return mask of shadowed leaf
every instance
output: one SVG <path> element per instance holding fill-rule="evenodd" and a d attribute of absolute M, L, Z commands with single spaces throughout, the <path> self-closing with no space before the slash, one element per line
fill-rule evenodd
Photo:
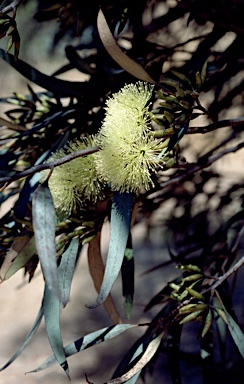
<path fill-rule="evenodd" d="M 89 92 L 89 88 L 88 83 L 82 82 L 72 82 L 63 80 L 44 74 L 28 64 L 21 60 L 15 60 L 14 56 L 6 52 L 2 49 L 0 49 L 0 57 L 9 64 L 21 74 L 31 81 L 45 89 L 61 96 L 70 97 L 81 97 Z"/>

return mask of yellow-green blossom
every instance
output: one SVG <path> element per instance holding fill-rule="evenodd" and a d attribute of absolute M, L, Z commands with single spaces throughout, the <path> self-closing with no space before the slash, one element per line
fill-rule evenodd
<path fill-rule="evenodd" d="M 143 188 L 147 190 L 154 185 L 151 177 L 151 173 L 155 171 L 159 164 L 158 156 L 161 151 L 161 142 L 145 135 L 141 135 L 136 138 L 134 136 L 133 141 L 124 136 L 119 138 L 119 140 L 110 140 L 107 137 L 104 141 L 101 137 L 100 145 L 102 149 L 100 152 L 96 153 L 96 165 L 102 179 L 111 185 L 112 190 L 115 190 L 123 192 L 136 192 Z"/>
<path fill-rule="evenodd" d="M 96 202 L 98 198 L 103 198 L 102 185 L 98 178 L 95 164 L 94 153 L 85 157 L 80 157 L 68 162 L 54 168 L 51 176 L 49 180 L 49 185 L 51 193 L 53 197 L 55 207 L 66 215 L 68 216 L 86 201 Z M 92 141 L 82 140 L 80 141 L 76 140 L 76 141 L 69 143 L 67 147 L 56 152 L 48 161 L 50 162 L 61 158 L 70 153 L 85 149 L 93 145 Z M 44 171 L 46 177 L 49 171 Z"/>
<path fill-rule="evenodd" d="M 151 174 L 155 171 L 159 164 L 159 160 L 158 156 L 162 148 L 162 142 L 149 135 L 149 125 L 150 119 L 147 105 L 152 95 L 152 86 L 139 82 L 135 84 L 126 85 L 121 91 L 113 95 L 107 102 L 106 115 L 101 128 L 96 138 L 96 144 L 100 146 L 101 150 L 95 155 L 97 169 L 102 179 L 109 184 L 113 190 L 124 192 L 136 192 L 143 188 L 147 191 L 153 184 Z"/>
<path fill-rule="evenodd" d="M 148 130 L 149 116 L 148 107 L 148 102 L 152 96 L 153 86 L 142 82 L 137 82 L 139 83 L 125 85 L 119 92 L 112 95 L 112 97 L 107 100 L 106 105 L 106 113 L 104 121 L 102 126 L 106 126 L 107 136 L 110 130 L 112 134 L 115 130 L 114 126 L 121 123 L 123 126 L 130 121 L 130 125 L 128 127 L 128 133 L 136 135 L 143 131 Z M 133 131 L 131 129 L 133 126 Z"/>

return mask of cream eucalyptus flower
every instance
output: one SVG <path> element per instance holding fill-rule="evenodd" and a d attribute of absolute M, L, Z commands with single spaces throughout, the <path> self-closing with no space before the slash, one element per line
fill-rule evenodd
<path fill-rule="evenodd" d="M 92 154 L 85 157 L 80 157 L 68 162 L 54 168 L 51 176 L 49 180 L 49 186 L 54 202 L 56 209 L 68 216 L 86 201 L 92 202 L 96 202 L 98 198 L 103 198 L 103 188 L 102 184 L 99 180 L 96 168 L 94 154 Z M 94 146 L 92 140 L 83 139 L 82 141 L 77 140 L 68 144 L 65 148 L 58 151 L 48 160 L 50 162 L 54 160 L 59 159 L 68 154 L 74 152 Z M 42 173 L 46 176 L 49 174 L 47 170 Z"/>
<path fill-rule="evenodd" d="M 122 90 L 115 94 L 107 101 L 106 114 L 101 128 L 95 140 L 96 144 L 100 146 L 101 150 L 94 155 L 98 172 L 103 180 L 109 184 L 113 190 L 124 192 L 137 192 L 143 188 L 147 191 L 153 184 L 151 175 L 159 165 L 161 160 L 158 156 L 162 149 L 162 141 L 154 138 L 150 135 L 150 119 L 147 105 L 152 95 L 152 91 L 153 87 L 141 82 L 134 84 L 126 85 Z"/>

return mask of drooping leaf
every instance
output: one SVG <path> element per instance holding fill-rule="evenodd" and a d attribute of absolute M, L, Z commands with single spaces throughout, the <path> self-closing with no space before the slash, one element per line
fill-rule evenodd
<path fill-rule="evenodd" d="M 227 325 L 230 333 L 239 351 L 243 358 L 244 358 L 244 335 L 239 326 L 234 320 L 230 314 L 228 313 L 223 304 L 223 303 L 220 304 L 223 306 L 223 310 L 215 308 L 218 314 Z"/>
<path fill-rule="evenodd" d="M 58 270 L 59 285 L 61 294 L 61 301 L 64 308 L 67 304 L 69 299 L 71 286 L 72 281 L 76 263 L 77 255 L 79 247 L 79 239 L 77 238 L 73 238 L 70 243 L 66 251 L 63 253 L 61 261 Z"/>
<path fill-rule="evenodd" d="M 32 206 L 33 224 L 37 251 L 40 261 L 47 286 L 61 301 L 61 295 L 59 287 L 56 256 L 55 235 L 55 229 L 56 219 L 52 196 L 49 189 L 47 181 L 46 181 L 36 189 L 33 195 Z"/>
<path fill-rule="evenodd" d="M 88 251 L 88 262 L 90 273 L 94 283 L 94 285 L 98 293 L 99 293 L 101 286 L 104 274 L 104 266 L 101 253 L 100 244 L 100 231 L 95 238 L 89 242 Z M 112 321 L 116 324 L 123 323 L 119 315 L 112 298 L 110 293 L 107 298 L 103 304 Z"/>
<path fill-rule="evenodd" d="M 132 212 L 132 203 L 133 199 L 131 193 L 124 193 L 114 192 L 112 204 L 111 216 L 110 233 L 110 237 L 108 254 L 106 264 L 104 276 L 99 295 L 95 304 L 87 307 L 91 308 L 95 308 L 104 302 L 108 295 L 120 271 L 123 260 L 127 242 L 130 229 L 131 218 Z"/>
<path fill-rule="evenodd" d="M 0 368 L 0 371 L 2 371 L 12 364 L 22 352 L 29 343 L 35 334 L 41 322 L 43 314 L 43 305 L 42 305 L 34 323 L 30 331 L 22 344 L 15 353 L 9 360 L 5 365 Z"/>
<path fill-rule="evenodd" d="M 104 342 L 119 335 L 124 332 L 137 326 L 136 325 L 126 324 L 117 324 L 119 325 L 114 325 L 110 327 L 103 328 L 100 330 L 91 333 L 82 337 L 71 343 L 64 348 L 66 358 L 75 354 L 80 352 L 85 349 L 89 348 L 96 344 Z M 54 354 L 47 359 L 39 366 L 35 369 L 28 373 L 32 373 L 37 372 L 48 368 L 52 366 L 58 362 Z"/>
<path fill-rule="evenodd" d="M 29 236 L 20 236 L 15 239 L 11 247 L 6 255 L 3 263 L 0 270 L 0 281 L 4 281 L 10 277 L 22 267 L 23 267 L 28 260 L 34 255 L 36 251 L 34 237 L 30 238 Z"/>
<path fill-rule="evenodd" d="M 110 30 L 102 10 L 100 8 L 98 15 L 97 21 L 98 31 L 103 44 L 105 48 L 111 57 L 124 69 L 129 73 L 135 77 L 143 81 L 155 84 L 156 83 L 144 69 L 140 65 L 125 54 L 121 49 L 115 40 Z"/>
<path fill-rule="evenodd" d="M 72 82 L 59 79 L 45 74 L 39 71 L 30 65 L 19 59 L 15 60 L 14 56 L 6 52 L 2 49 L 0 49 L 0 57 L 9 64 L 21 74 L 31 81 L 45 89 L 50 91 L 55 94 L 66 97 L 81 97 L 89 92 L 89 87 L 88 83 L 84 82 Z"/>
<path fill-rule="evenodd" d="M 120 377 L 113 379 L 103 384 L 119 384 L 127 382 L 129 380 L 140 371 L 141 371 L 144 366 L 149 362 L 156 352 L 159 346 L 160 346 L 161 340 L 163 336 L 161 333 L 160 335 L 153 339 L 149 344 L 142 356 L 131 369 Z"/>
<path fill-rule="evenodd" d="M 43 305 L 44 316 L 45 322 L 45 326 L 50 344 L 54 353 L 55 357 L 62 368 L 65 372 L 69 379 L 69 370 L 67 361 L 65 355 L 62 339 L 60 328 L 60 303 L 58 299 L 46 285 L 45 286 Z"/>

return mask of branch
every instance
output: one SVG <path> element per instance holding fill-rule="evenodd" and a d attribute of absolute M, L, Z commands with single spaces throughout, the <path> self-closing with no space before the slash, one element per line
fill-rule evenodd
<path fill-rule="evenodd" d="M 228 278 L 240 268 L 244 263 L 244 256 L 242 256 L 240 260 L 230 269 L 223 275 L 210 287 L 203 292 L 204 293 L 205 293 L 211 290 L 212 291 L 216 290 L 217 287 L 223 283 L 223 281 L 227 279 Z"/>
<path fill-rule="evenodd" d="M 23 0 L 13 0 L 10 4 L 5 7 L 1 9 L 0 10 L 1 13 L 7 13 L 11 11 L 16 12 L 17 7 L 18 7 Z"/>
<path fill-rule="evenodd" d="M 243 116 L 236 119 L 231 119 L 219 121 L 215 123 L 210 124 L 206 126 L 200 127 L 190 127 L 187 132 L 187 134 L 195 134 L 200 133 L 202 134 L 210 132 L 216 129 L 230 126 L 234 127 L 239 125 L 244 124 L 244 118 Z"/>
<path fill-rule="evenodd" d="M 187 170 L 182 174 L 176 177 L 170 179 L 160 184 L 161 190 L 151 194 L 148 196 L 150 199 L 158 197 L 162 194 L 164 193 L 164 188 L 175 184 L 178 184 L 186 179 L 191 175 L 202 169 L 203 169 L 209 166 L 227 154 L 236 152 L 237 151 L 244 147 L 244 142 L 237 144 L 236 146 L 227 148 L 217 154 L 212 156 L 207 159 L 205 163 L 197 165 Z M 199 162 L 203 159 L 201 158 L 200 157 Z"/>
<path fill-rule="evenodd" d="M 52 162 L 42 164 L 35 166 L 34 166 L 16 174 L 16 175 L 5 177 L 0 178 L 0 183 L 12 183 L 12 182 L 31 175 L 37 172 L 39 172 L 48 169 L 52 170 L 53 168 L 65 163 L 69 162 L 77 158 L 86 156 L 90 154 L 92 154 L 98 151 L 99 151 L 99 146 L 94 146 L 96 147 L 93 147 L 78 151 L 67 155 L 63 157 Z"/>

